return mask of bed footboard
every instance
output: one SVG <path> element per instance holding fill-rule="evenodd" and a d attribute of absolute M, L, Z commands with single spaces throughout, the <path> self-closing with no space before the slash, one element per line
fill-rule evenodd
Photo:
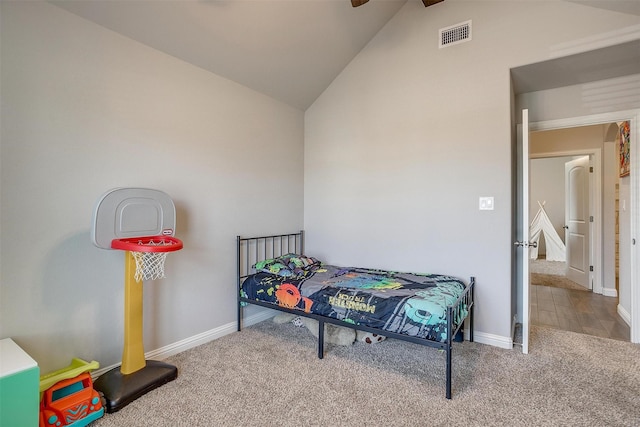
<path fill-rule="evenodd" d="M 474 301 L 473 301 L 475 282 L 475 277 L 471 277 L 469 284 L 463 293 L 453 304 L 447 307 L 447 328 L 448 334 L 446 344 L 446 398 L 451 400 L 452 364 L 452 357 L 453 343 L 454 339 L 463 326 L 465 320 L 469 318 L 469 341 L 473 342 L 473 309 Z"/>

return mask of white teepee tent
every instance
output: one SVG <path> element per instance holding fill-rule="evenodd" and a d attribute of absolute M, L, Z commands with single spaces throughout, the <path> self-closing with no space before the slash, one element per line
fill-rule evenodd
<path fill-rule="evenodd" d="M 538 201 L 540 208 L 530 225 L 530 242 L 535 242 L 538 244 L 534 247 L 530 246 L 530 259 L 538 259 L 538 247 L 541 234 L 544 234 L 546 249 L 546 259 L 549 261 L 566 261 L 566 248 L 564 243 L 559 236 L 545 211 L 544 206 L 545 202 L 541 203 Z"/>

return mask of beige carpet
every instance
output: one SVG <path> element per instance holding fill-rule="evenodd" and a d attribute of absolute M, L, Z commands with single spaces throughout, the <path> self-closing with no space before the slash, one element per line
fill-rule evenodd
<path fill-rule="evenodd" d="M 551 275 L 564 276 L 566 273 L 566 262 L 556 261 L 547 261 L 544 257 L 540 257 L 542 258 L 530 260 L 529 264 L 531 273 L 539 273 Z"/>
<path fill-rule="evenodd" d="M 476 343 L 456 343 L 454 348 L 453 400 L 445 400 L 444 355 L 441 351 L 391 339 L 372 345 L 360 343 L 347 347 L 327 346 L 324 360 L 317 359 L 315 341 L 307 330 L 289 324 L 277 325 L 269 320 L 167 359 L 179 368 L 179 375 L 176 380 L 148 393 L 116 413 L 107 414 L 92 425 L 96 427 L 140 426 L 454 426 L 640 426 L 640 345 L 540 327 L 531 327 L 530 355 L 523 355 L 519 349 L 507 350 Z"/>
<path fill-rule="evenodd" d="M 549 286 L 553 287 L 585 291 L 589 291 L 590 290 L 570 280 L 565 276 L 566 272 L 566 262 L 552 261 L 548 261 L 542 257 L 541 259 L 530 260 L 531 281 L 531 285 Z"/>
<path fill-rule="evenodd" d="M 585 288 L 563 276 L 559 276 L 546 274 L 536 273 L 531 273 L 531 285 L 535 285 L 546 286 L 569 289 L 576 290 L 585 291 L 589 291 L 589 289 Z"/>

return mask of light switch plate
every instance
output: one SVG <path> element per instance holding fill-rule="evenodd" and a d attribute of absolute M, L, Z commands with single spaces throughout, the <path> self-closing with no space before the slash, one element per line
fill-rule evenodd
<path fill-rule="evenodd" d="M 493 210 L 494 208 L 494 197 L 480 197 L 479 200 L 479 209 L 482 210 Z"/>

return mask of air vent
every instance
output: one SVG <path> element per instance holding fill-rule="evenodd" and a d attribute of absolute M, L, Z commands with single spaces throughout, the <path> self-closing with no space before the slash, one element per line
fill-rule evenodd
<path fill-rule="evenodd" d="M 471 24 L 471 20 L 444 28 L 439 30 L 439 48 L 447 47 L 453 45 L 465 42 L 471 40 L 471 31 L 472 27 Z"/>

